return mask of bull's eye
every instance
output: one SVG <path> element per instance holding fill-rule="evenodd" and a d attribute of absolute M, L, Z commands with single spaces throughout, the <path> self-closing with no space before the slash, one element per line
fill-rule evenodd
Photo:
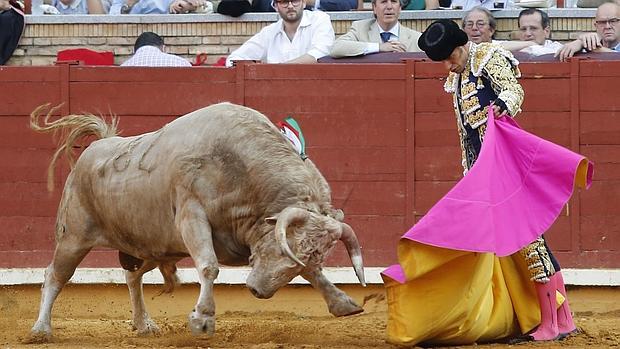
<path fill-rule="evenodd" d="M 252 266 L 254 262 L 254 254 L 251 254 L 248 259 L 249 265 Z"/>

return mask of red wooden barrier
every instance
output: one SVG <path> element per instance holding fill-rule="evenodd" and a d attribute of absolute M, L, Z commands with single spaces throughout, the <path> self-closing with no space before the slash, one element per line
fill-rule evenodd
<path fill-rule="evenodd" d="M 3 67 L 0 71 L 0 86 L 5 93 L 0 94 L 0 155 L 3 159 L 0 168 L 0 267 L 42 267 L 49 263 L 53 250 L 53 227 L 62 184 L 68 170 L 66 164 L 58 172 L 56 193 L 47 194 L 45 172 L 55 146 L 50 136 L 36 134 L 28 129 L 28 114 L 42 103 L 65 104 L 59 114 L 83 112 L 118 115 L 123 136 L 155 130 L 174 118 L 204 106 L 223 101 L 230 101 L 258 109 L 276 122 L 291 114 L 300 121 L 308 142 L 308 152 L 332 185 L 334 206 L 344 209 L 348 221 L 355 229 L 363 246 L 366 266 L 385 266 L 396 261 L 396 243 L 399 237 L 445 193 L 461 176 L 459 147 L 450 95 L 443 92 L 444 71 L 440 64 L 409 60 L 403 63 L 368 64 L 272 65 L 250 64 L 227 69 L 207 67 L 150 69 L 140 68 L 62 66 L 44 67 Z M 620 76 L 620 61 L 575 61 L 568 63 L 522 63 L 526 99 L 518 122 L 531 132 L 589 156 L 595 163 L 595 181 L 591 190 L 575 195 L 547 236 L 564 267 L 583 268 L 620 268 L 620 99 L 615 97 L 615 82 Z M 81 266 L 118 266 L 115 251 L 98 250 L 90 253 Z M 340 248 L 330 260 L 330 265 L 349 266 L 345 251 Z"/>

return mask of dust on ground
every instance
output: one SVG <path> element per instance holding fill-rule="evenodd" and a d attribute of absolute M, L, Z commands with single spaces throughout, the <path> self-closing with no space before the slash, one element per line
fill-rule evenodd
<path fill-rule="evenodd" d="M 187 315 L 193 307 L 198 293 L 198 285 L 182 285 L 172 294 L 158 295 L 160 286 L 145 286 L 145 298 L 149 312 L 161 329 L 159 336 L 139 337 L 131 328 L 131 314 L 127 290 L 124 285 L 68 285 L 62 291 L 52 312 L 53 342 L 45 344 L 22 344 L 36 318 L 40 297 L 39 286 L 20 286 L 0 287 L 0 348 L 172 348 L 176 347 L 273 349 L 296 348 L 310 349 L 321 348 L 343 349 L 364 348 L 399 348 L 386 342 L 387 307 L 383 286 L 376 285 L 365 288 L 354 286 L 342 286 L 345 291 L 365 307 L 364 313 L 344 318 L 336 318 L 330 315 L 320 295 L 308 286 L 289 286 L 279 291 L 271 300 L 257 300 L 242 286 L 217 285 L 214 290 L 217 309 L 216 334 L 210 338 L 193 337 L 187 327 Z M 530 343 L 511 347 L 520 348 L 620 348 L 620 288 L 604 287 L 574 287 L 569 289 L 569 298 L 576 322 L 584 332 L 561 342 Z M 474 345 L 478 348 L 510 347 L 502 344 Z"/>

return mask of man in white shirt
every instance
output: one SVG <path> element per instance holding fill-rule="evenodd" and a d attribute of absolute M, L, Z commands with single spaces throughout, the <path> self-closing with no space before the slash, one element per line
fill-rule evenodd
<path fill-rule="evenodd" d="M 521 11 L 518 16 L 519 34 L 520 40 L 525 41 L 530 41 L 535 43 L 535 45 L 527 47 L 521 50 L 523 52 L 529 53 L 533 55 L 554 54 L 562 48 L 562 44 L 556 41 L 548 40 L 551 30 L 549 17 L 546 12 L 536 8 L 528 8 Z"/>
<path fill-rule="evenodd" d="M 177 56 L 163 52 L 164 48 L 164 41 L 160 36 L 152 32 L 143 32 L 137 39 L 134 46 L 134 54 L 131 58 L 124 62 L 121 66 L 163 67 L 191 67 L 189 61 Z"/>
<path fill-rule="evenodd" d="M 336 58 L 363 55 L 380 52 L 422 52 L 418 46 L 418 40 L 421 35 L 421 33 L 403 26 L 399 22 L 399 17 L 401 10 L 401 5 L 400 0 L 372 0 L 372 7 L 375 18 L 355 21 L 347 33 L 340 37 L 335 41 L 330 53 L 332 57 Z"/>
<path fill-rule="evenodd" d="M 303 10 L 306 6 L 305 0 L 273 0 L 272 4 L 281 17 L 278 21 L 264 28 L 227 57 L 226 66 L 232 66 L 234 61 L 243 60 L 257 60 L 266 63 L 316 63 L 317 59 L 327 55 L 334 41 L 335 35 L 329 16 L 321 11 L 313 11 Z"/>

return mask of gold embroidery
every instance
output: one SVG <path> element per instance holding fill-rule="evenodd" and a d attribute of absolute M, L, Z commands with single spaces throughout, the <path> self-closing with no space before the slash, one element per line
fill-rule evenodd
<path fill-rule="evenodd" d="M 473 128 L 478 128 L 481 126 L 486 124 L 489 106 L 485 106 L 485 107 L 477 110 L 473 113 L 467 115 L 466 119 L 468 124 Z"/>
<path fill-rule="evenodd" d="M 463 99 L 466 99 L 470 97 L 477 92 L 476 86 L 471 82 L 467 81 L 467 83 L 461 85 L 461 95 Z"/>
<path fill-rule="evenodd" d="M 479 98 L 475 95 L 467 99 L 463 99 L 462 102 L 462 112 L 467 115 L 480 108 Z"/>
<path fill-rule="evenodd" d="M 477 128 L 477 129 L 479 133 L 479 139 L 482 144 L 484 137 L 486 133 L 487 126 L 486 123 L 481 125 Z"/>
<path fill-rule="evenodd" d="M 549 253 L 545 245 L 543 237 L 539 237 L 539 238 L 523 248 L 520 252 L 525 259 L 531 276 L 531 280 L 541 283 L 545 283 L 549 281 L 549 277 L 553 275 L 556 272 Z"/>
<path fill-rule="evenodd" d="M 500 99 L 505 102 L 509 114 L 514 117 L 519 112 L 524 96 L 524 92 L 521 86 L 518 82 L 515 75 L 518 68 L 514 67 L 514 69 L 508 64 L 506 64 L 506 57 L 499 55 L 493 55 L 483 69 L 483 74 L 487 75 L 491 83 L 491 86 Z"/>

